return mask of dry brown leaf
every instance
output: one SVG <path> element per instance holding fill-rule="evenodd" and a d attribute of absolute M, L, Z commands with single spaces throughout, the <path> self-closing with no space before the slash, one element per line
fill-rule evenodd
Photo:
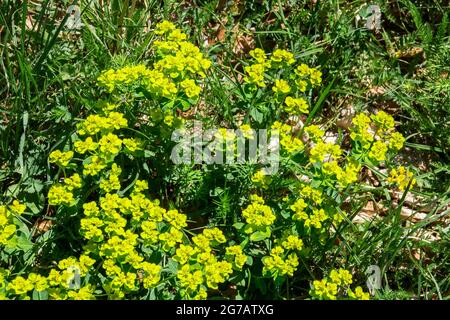
<path fill-rule="evenodd" d="M 364 208 L 354 217 L 352 222 L 356 224 L 361 224 L 363 223 L 372 221 L 374 219 L 379 215 L 380 211 L 377 207 L 375 203 L 372 201 L 368 201 Z"/>
<path fill-rule="evenodd" d="M 438 233 L 432 230 L 420 229 L 418 229 L 415 233 L 409 236 L 408 238 L 417 241 L 425 241 L 430 243 L 432 242 L 438 241 L 442 240 Z M 424 246 L 424 250 L 428 249 Z"/>
<path fill-rule="evenodd" d="M 35 233 L 34 235 L 36 235 L 44 233 L 48 231 L 54 224 L 54 220 L 44 219 L 38 218 L 40 219 L 37 219 L 34 225 Z"/>
<path fill-rule="evenodd" d="M 236 39 L 235 46 L 233 51 L 237 54 L 246 54 L 250 51 L 255 48 L 253 36 L 247 35 L 238 35 Z"/>
<path fill-rule="evenodd" d="M 236 24 L 231 31 L 234 45 L 233 48 L 233 53 L 237 55 L 244 55 L 254 48 L 254 40 L 252 35 L 251 34 L 247 34 L 240 30 L 240 25 Z M 250 29 L 250 31 L 254 31 L 254 29 Z"/>
<path fill-rule="evenodd" d="M 341 111 L 338 120 L 336 121 L 336 125 L 341 128 L 347 130 L 349 129 L 352 124 L 352 120 L 356 112 L 352 104 L 347 104 Z"/>
<path fill-rule="evenodd" d="M 218 42 L 222 42 L 225 38 L 226 33 L 226 29 L 222 26 L 220 26 L 216 33 L 216 39 Z"/>
<path fill-rule="evenodd" d="M 407 219 L 410 220 L 415 223 L 421 221 L 425 219 L 427 215 L 426 213 L 418 212 L 414 210 L 404 206 L 401 209 L 400 215 L 403 219 Z"/>
<path fill-rule="evenodd" d="M 418 211 L 427 213 L 431 212 L 434 208 L 429 204 L 425 203 L 425 199 L 410 192 L 408 192 L 405 197 L 404 202 L 404 204 L 410 208 L 415 209 Z M 397 206 L 398 201 L 402 199 L 404 195 L 404 191 L 393 191 L 392 190 L 391 195 L 394 200 L 394 202 Z M 445 210 L 445 208 L 438 211 L 440 211 L 440 212 Z"/>
<path fill-rule="evenodd" d="M 34 23 L 32 15 L 28 14 L 25 22 L 25 26 L 27 30 L 33 30 Z"/>
<path fill-rule="evenodd" d="M 205 43 L 209 46 L 213 45 L 218 42 L 222 42 L 225 38 L 226 34 L 226 30 L 225 26 L 226 26 L 228 20 L 227 19 L 223 19 L 219 22 L 214 24 L 215 23 L 208 23 L 208 28 L 204 30 L 203 31 L 202 33 L 206 35 Z"/>
<path fill-rule="evenodd" d="M 384 87 L 380 86 L 376 86 L 371 88 L 367 91 L 367 95 L 370 97 L 384 95 L 386 93 L 386 89 Z"/>

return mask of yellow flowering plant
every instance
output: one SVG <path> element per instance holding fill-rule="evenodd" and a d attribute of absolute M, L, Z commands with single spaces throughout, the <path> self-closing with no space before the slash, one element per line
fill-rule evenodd
<path fill-rule="evenodd" d="M 316 67 L 310 67 L 303 63 L 298 63 L 293 53 L 283 49 L 276 49 L 272 54 L 268 54 L 260 48 L 256 48 L 248 53 L 252 58 L 244 68 L 244 93 L 238 93 L 241 99 L 252 103 L 248 111 L 249 118 L 258 126 L 271 123 L 278 118 L 288 115 L 293 116 L 304 116 L 309 114 L 310 110 L 310 98 L 309 94 L 311 90 L 319 86 L 322 80 L 322 74 Z"/>
<path fill-rule="evenodd" d="M 329 128 L 313 122 L 312 105 L 322 82 L 322 72 L 298 59 L 290 50 L 276 49 L 271 53 L 258 48 L 250 51 L 237 89 L 229 93 L 238 103 L 237 113 L 242 116 L 240 121 L 210 121 L 205 124 L 211 127 L 220 122 L 220 127 L 213 136 L 223 152 L 226 140 L 261 141 L 253 129 L 266 128 L 269 136 L 279 138 L 279 168 L 275 174 L 268 174 L 259 162 L 235 163 L 226 166 L 215 163 L 176 164 L 171 161 L 172 133 L 188 122 L 184 112 L 204 101 L 212 62 L 200 49 L 189 41 L 186 34 L 169 21 L 156 24 L 151 50 L 152 63 L 126 64 L 103 71 L 98 75 L 99 101 L 75 125 L 69 141 L 57 145 L 49 155 L 48 162 L 52 174 L 46 195 L 46 213 L 41 218 L 52 219 L 55 225 L 38 236 L 32 234 L 24 218 L 28 208 L 16 200 L 0 207 L 0 242 L 2 255 L 11 256 L 13 251 L 37 249 L 43 254 L 20 270 L 10 264 L 0 267 L 0 297 L 7 299 L 218 299 L 286 298 L 290 294 L 288 286 L 290 279 L 302 279 L 302 292 L 309 292 L 309 299 L 369 299 L 369 294 L 360 286 L 351 286 L 356 280 L 348 270 L 335 268 L 351 258 L 344 247 L 348 229 L 353 227 L 351 220 L 351 198 L 360 193 L 361 176 L 364 169 L 380 163 L 390 167 L 393 156 L 404 146 L 405 139 L 395 128 L 394 118 L 383 111 L 370 115 L 360 113 L 354 116 L 350 129 L 331 142 L 327 137 Z M 404 190 L 416 183 L 411 172 L 404 167 L 392 168 L 384 185 Z M 61 234 L 62 240 L 49 247 L 44 240 L 53 233 Z M 237 155 L 239 150 L 233 146 L 230 154 Z M 226 130 L 238 128 L 242 135 Z"/>
<path fill-rule="evenodd" d="M 370 300 L 370 294 L 362 289 L 362 287 L 358 286 L 351 290 L 351 285 L 353 282 L 352 276 L 347 270 L 343 269 L 333 269 L 326 278 L 319 280 L 314 280 L 310 293 L 313 299 L 326 300 L 346 299 L 353 300 Z"/>

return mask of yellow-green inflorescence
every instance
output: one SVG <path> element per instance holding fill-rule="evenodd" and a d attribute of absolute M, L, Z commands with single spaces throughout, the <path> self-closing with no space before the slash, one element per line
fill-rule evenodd
<path fill-rule="evenodd" d="M 131 85 L 135 86 L 140 85 L 155 97 L 173 98 L 181 93 L 185 94 L 189 98 L 197 98 L 201 91 L 198 78 L 204 78 L 211 65 L 211 61 L 203 56 L 199 48 L 186 40 L 187 36 L 172 23 L 165 21 L 157 25 L 155 32 L 158 38 L 153 44 L 157 55 L 157 59 L 152 68 L 146 67 L 145 65 L 127 66 L 116 70 L 112 69 L 105 71 L 98 79 L 100 85 L 104 87 L 110 92 L 126 88 Z"/>
<path fill-rule="evenodd" d="M 346 299 L 363 300 L 369 300 L 370 298 L 369 293 L 363 291 L 363 289 L 359 286 L 353 289 L 349 286 L 353 283 L 353 278 L 350 272 L 344 269 L 334 269 L 329 273 L 328 277 L 318 280 L 313 281 L 312 288 L 310 291 L 311 296 L 315 299 L 326 300 Z"/>
<path fill-rule="evenodd" d="M 397 185 L 399 190 L 403 190 L 409 185 L 411 189 L 416 183 L 416 179 L 414 178 L 413 177 L 413 173 L 407 169 L 403 166 L 399 166 L 398 168 L 393 168 L 390 172 L 388 179 L 387 177 L 387 182 L 390 183 Z"/>
<path fill-rule="evenodd" d="M 142 251 L 142 246 L 153 252 L 162 251 L 165 257 L 178 262 L 177 280 L 181 298 L 207 298 L 206 290 L 226 281 L 232 272 L 241 268 L 247 259 L 238 245 L 224 249 L 223 259 L 218 259 L 213 253 L 213 246 L 227 242 L 219 229 L 206 229 L 192 240 L 195 244 L 189 255 L 190 262 L 184 260 L 182 252 L 191 246 L 183 230 L 187 225 L 187 216 L 174 209 L 166 210 L 160 206 L 158 200 L 150 200 L 145 193 L 148 188 L 148 181 L 136 180 L 128 196 L 123 195 L 122 169 L 115 159 L 122 153 L 136 157 L 143 148 L 143 141 L 136 137 L 131 137 L 123 130 L 128 128 L 128 120 L 120 110 L 120 103 L 102 103 L 99 113 L 90 115 L 78 123 L 72 150 L 54 150 L 49 157 L 49 162 L 58 166 L 63 174 L 62 178 L 52 185 L 48 193 L 48 203 L 53 206 L 74 207 L 79 201 L 86 181 L 96 181 L 99 197 L 80 204 L 84 213 L 80 221 L 80 234 L 85 241 L 83 252 L 78 258 L 72 257 L 61 260 L 44 276 L 31 273 L 26 276 L 18 276 L 7 280 L 7 272 L 1 269 L 3 288 L 0 292 L 1 297 L 29 299 L 33 292 L 46 292 L 49 299 L 93 299 L 100 297 L 119 299 L 139 290 L 154 288 L 164 280 L 162 276 L 163 261 L 148 261 L 148 255 Z M 159 38 L 154 44 L 158 59 L 151 68 L 142 65 L 128 66 L 115 70 L 111 69 L 102 73 L 98 79 L 99 85 L 111 93 L 123 90 L 131 86 L 142 86 L 155 97 L 173 98 L 182 94 L 191 99 L 197 98 L 202 90 L 198 78 L 203 78 L 211 63 L 196 46 L 186 41 L 186 35 L 166 21 L 157 25 L 155 33 Z M 0 206 L 0 244 L 5 246 L 14 236 L 16 228 L 12 216 L 20 214 L 26 209 L 15 200 L 12 206 Z M 102 275 L 101 285 L 95 282 L 89 283 L 88 279 L 93 279 L 97 272 Z M 163 121 L 170 127 L 173 123 L 173 116 L 167 113 Z M 196 275 L 188 281 L 190 274 Z M 194 282 L 199 284 L 194 288 Z"/>
<path fill-rule="evenodd" d="M 12 243 L 14 239 L 16 233 L 17 227 L 14 220 L 16 216 L 22 215 L 26 211 L 26 206 L 18 201 L 14 200 L 11 205 L 7 206 L 3 205 L 0 205 L 0 246 L 13 246 Z"/>
<path fill-rule="evenodd" d="M 296 115 L 309 114 L 309 107 L 305 93 L 307 89 L 316 87 L 320 85 L 322 80 L 322 74 L 317 68 L 311 68 L 305 64 L 300 64 L 295 66 L 296 60 L 291 52 L 281 49 L 275 50 L 270 57 L 261 49 L 257 48 L 249 52 L 254 61 L 249 65 L 244 68 L 245 73 L 244 82 L 256 88 L 264 88 L 270 85 L 276 100 L 279 101 L 281 107 L 286 113 Z M 285 67 L 294 67 L 293 77 L 287 78 L 278 78 L 273 80 L 266 75 L 270 72 Z"/>
<path fill-rule="evenodd" d="M 402 148 L 405 140 L 401 134 L 395 131 L 393 118 L 382 111 L 370 116 L 361 113 L 354 117 L 350 133 L 355 150 L 344 151 L 338 142 L 330 142 L 325 137 L 325 129 L 314 123 L 299 127 L 287 117 L 309 115 L 309 101 L 307 91 L 318 87 L 322 80 L 322 72 L 303 63 L 297 64 L 294 55 L 287 50 L 277 49 L 270 55 L 258 48 L 250 52 L 253 61 L 245 67 L 244 82 L 254 90 L 267 89 L 277 102 L 281 116 L 268 123 L 272 133 L 278 133 L 282 158 L 291 160 L 300 156 L 311 175 L 300 181 L 298 176 L 280 203 L 275 203 L 264 195 L 270 191 L 273 178 L 258 167 L 248 178 L 253 190 L 244 197 L 242 210 L 234 226 L 239 232 L 230 235 L 217 227 L 205 227 L 194 232 L 188 230 L 188 216 L 169 205 L 164 205 L 150 196 L 151 179 L 142 176 L 131 181 L 122 160 L 141 157 L 148 143 L 130 123 L 131 119 L 122 110 L 122 93 L 137 87 L 159 101 L 183 99 L 194 100 L 199 98 L 211 61 L 203 56 L 199 48 L 187 41 L 187 36 L 172 23 L 165 21 L 156 26 L 153 48 L 157 60 L 151 65 L 133 65 L 105 71 L 98 77 L 98 84 L 115 99 L 101 103 L 98 110 L 79 122 L 71 144 L 50 154 L 49 161 L 59 172 L 58 178 L 49 189 L 48 202 L 58 216 L 63 209 L 79 210 L 79 234 L 84 242 L 78 256 L 70 256 L 55 262 L 46 269 L 26 274 L 11 275 L 9 270 L 0 269 L 0 298 L 29 299 L 45 292 L 48 299 L 122 299 L 140 294 L 149 296 L 162 288 L 181 299 L 205 299 L 251 267 L 259 265 L 258 276 L 276 281 L 293 276 L 301 267 L 300 262 L 311 235 L 323 237 L 346 219 L 345 212 L 330 205 L 326 188 L 341 191 L 356 183 L 365 160 L 376 162 L 385 161 L 389 152 L 396 152 Z M 336 299 L 341 297 L 367 300 L 370 296 L 359 287 L 351 290 L 352 276 L 346 269 L 333 270 L 325 279 L 314 281 L 310 293 L 314 299 Z M 7 245 L 15 236 L 17 228 L 14 219 L 27 209 L 15 200 L 10 206 L 0 206 L 0 245 Z M 171 129 L 179 120 L 175 110 L 154 110 L 149 110 L 150 118 Z M 391 171 L 388 180 L 402 190 L 415 182 L 410 172 L 403 167 Z M 239 126 L 244 137 L 249 140 L 256 139 L 250 123 L 244 123 Z M 290 77 L 267 77 L 268 73 L 281 68 L 293 69 Z M 221 141 L 235 138 L 235 134 L 221 128 L 215 138 Z"/>
<path fill-rule="evenodd" d="M 351 137 L 355 142 L 359 144 L 363 151 L 368 153 L 369 160 L 370 159 L 377 162 L 386 160 L 386 155 L 388 151 L 398 152 L 403 146 L 405 139 L 401 134 L 394 129 L 395 123 L 393 117 L 382 111 L 380 111 L 376 114 L 374 114 L 369 117 L 363 113 L 361 113 L 355 116 L 352 121 L 353 125 L 351 129 Z"/>

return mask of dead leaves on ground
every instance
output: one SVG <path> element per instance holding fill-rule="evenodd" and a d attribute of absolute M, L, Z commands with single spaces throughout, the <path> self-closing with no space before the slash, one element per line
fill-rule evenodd
<path fill-rule="evenodd" d="M 440 203 L 431 203 L 420 196 L 416 195 L 409 191 L 405 194 L 401 191 L 390 191 L 391 200 L 390 207 L 386 207 L 382 201 L 369 200 L 355 216 L 352 221 L 355 224 L 362 224 L 367 222 L 380 221 L 388 214 L 395 210 L 399 210 L 400 218 L 404 221 L 405 225 L 411 227 L 418 223 L 425 222 L 428 218 L 429 227 L 425 228 L 420 228 L 409 238 L 431 242 L 440 240 L 439 234 L 434 230 L 436 225 L 447 225 L 450 223 L 448 213 L 450 210 L 450 205 L 440 206 Z"/>

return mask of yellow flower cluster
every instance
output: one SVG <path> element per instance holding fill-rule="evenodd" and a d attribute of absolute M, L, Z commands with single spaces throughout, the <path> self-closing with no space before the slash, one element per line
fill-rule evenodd
<path fill-rule="evenodd" d="M 262 261 L 264 266 L 263 269 L 263 274 L 268 274 L 275 279 L 278 277 L 286 275 L 293 276 L 293 274 L 296 270 L 299 264 L 298 259 L 296 252 L 301 250 L 303 246 L 302 240 L 297 237 L 293 235 L 289 235 L 281 244 L 276 246 L 271 249 L 269 256 L 263 257 Z"/>
<path fill-rule="evenodd" d="M 311 149 L 309 154 L 309 158 L 311 163 L 322 162 L 326 160 L 329 161 L 339 159 L 342 153 L 342 150 L 339 145 L 338 145 L 331 143 L 326 143 L 321 140 L 319 140 Z"/>
<path fill-rule="evenodd" d="M 7 289 L 17 295 L 22 295 L 34 289 L 35 287 L 31 281 L 30 282 L 30 277 L 31 279 L 36 275 L 31 273 L 28 277 L 29 279 L 26 279 L 20 276 L 17 277 L 8 284 Z M 44 288 L 45 290 L 46 284 L 45 277 L 43 282 L 40 278 L 37 282 L 36 289 L 41 289 L 40 291 Z"/>
<path fill-rule="evenodd" d="M 70 206 L 75 204 L 75 201 L 73 193 L 76 190 L 82 188 L 82 179 L 79 174 L 76 173 L 71 176 L 67 178 L 66 177 L 61 185 L 61 183 L 53 184 L 50 188 L 48 195 L 48 201 L 50 205 L 63 205 Z"/>
<path fill-rule="evenodd" d="M 122 171 L 120 167 L 119 167 L 114 162 L 111 167 L 108 178 L 106 179 L 102 179 L 100 182 L 100 189 L 102 189 L 105 193 L 109 193 L 115 190 L 120 190 L 121 187 L 119 177 Z"/>
<path fill-rule="evenodd" d="M 77 124 L 77 132 L 79 136 L 88 136 L 83 140 L 74 141 L 74 148 L 76 152 L 82 155 L 88 153 L 88 157 L 83 164 L 83 174 L 86 176 L 97 176 L 101 171 L 107 167 L 108 163 L 112 162 L 117 154 L 122 150 L 123 146 L 132 153 L 141 149 L 139 140 L 132 138 L 121 139 L 114 131 L 122 129 L 127 127 L 128 121 L 121 112 L 114 111 L 108 112 L 103 115 L 90 115 L 84 120 Z M 116 190 L 120 187 L 118 177 L 120 173 L 114 172 L 110 175 L 109 180 L 102 179 L 101 187 L 104 191 L 108 192 Z M 112 184 L 107 186 L 108 181 Z"/>
<path fill-rule="evenodd" d="M 118 86 L 124 84 L 130 84 L 139 79 L 139 77 L 143 76 L 147 70 L 144 65 L 138 65 L 136 66 L 129 66 L 122 68 L 118 70 L 113 70 L 111 69 L 104 72 L 97 79 L 99 83 L 107 88 L 111 92 Z"/>
<path fill-rule="evenodd" d="M 99 133 L 105 135 L 112 132 L 112 131 L 127 127 L 128 122 L 122 113 L 116 112 L 115 111 L 106 114 L 106 116 L 96 115 L 89 115 L 86 119 L 81 122 L 77 124 L 77 133 L 82 136 L 86 135 L 93 136 Z M 86 141 L 82 142 L 78 142 L 78 147 L 75 144 L 75 148 L 81 148 L 76 151 L 82 154 L 89 150 L 91 151 L 95 151 L 98 145 L 93 143 L 95 142 L 87 139 Z"/>
<path fill-rule="evenodd" d="M 401 166 L 397 168 L 399 169 L 392 169 L 388 178 L 387 179 L 388 183 L 392 183 L 398 185 L 399 190 L 403 190 L 407 187 L 409 183 L 411 188 L 416 184 L 416 180 L 413 177 L 413 173 L 411 172 L 403 166 Z"/>
<path fill-rule="evenodd" d="M 294 98 L 290 96 L 287 96 L 285 100 L 284 110 L 288 113 L 293 114 L 299 114 L 304 113 L 302 114 L 307 114 L 309 113 L 307 101 L 303 98 L 302 97 L 298 98 Z"/>
<path fill-rule="evenodd" d="M 397 151 L 403 148 L 404 142 L 406 141 L 402 134 L 398 132 L 394 132 L 392 133 L 391 133 L 389 141 L 389 148 L 395 151 Z"/>
<path fill-rule="evenodd" d="M 237 270 L 241 270 L 245 264 L 247 260 L 247 256 L 243 253 L 242 247 L 239 245 L 235 245 L 226 248 L 226 255 L 229 262 L 233 263 L 233 267 L 237 269 Z"/>
<path fill-rule="evenodd" d="M 55 299 L 90 300 L 95 299 L 93 286 L 87 285 L 81 288 L 81 277 L 85 277 L 95 261 L 86 255 L 81 255 L 77 261 L 73 256 L 59 261 L 56 268 L 51 269 L 47 277 L 34 273 L 29 273 L 26 278 L 21 276 L 17 276 L 6 285 L 7 294 L 13 296 L 17 296 L 21 299 L 31 299 L 28 295 L 34 291 L 39 292 L 47 291 L 50 299 Z"/>
<path fill-rule="evenodd" d="M 211 61 L 205 58 L 198 47 L 184 40 L 170 40 L 170 32 L 167 36 L 166 41 L 155 41 L 154 46 L 159 49 L 162 54 L 163 58 L 155 64 L 155 69 L 160 70 L 169 75 L 172 79 L 183 78 L 197 75 L 201 77 L 205 77 L 205 72 L 211 67 Z M 172 50 L 164 50 L 168 45 L 173 46 Z M 171 31 L 173 33 L 179 31 Z M 196 83 L 192 80 L 194 84 Z"/>
<path fill-rule="evenodd" d="M 311 125 L 307 127 L 306 126 L 304 131 L 308 134 L 308 138 L 313 142 L 309 154 L 309 161 L 316 164 L 319 163 L 321 164 L 322 173 L 328 176 L 334 176 L 341 187 L 345 187 L 358 180 L 358 176 L 361 168 L 358 164 L 351 160 L 345 165 L 339 164 L 341 156 L 343 152 L 339 145 L 330 142 L 326 143 L 322 140 L 325 132 L 316 125 Z"/>
<path fill-rule="evenodd" d="M 276 120 L 271 126 L 271 130 L 279 135 L 280 139 L 280 144 L 283 148 L 285 150 L 290 154 L 294 154 L 303 151 L 305 146 L 301 139 L 293 135 L 293 127 L 287 124 L 283 124 Z"/>
<path fill-rule="evenodd" d="M 350 288 L 349 288 L 347 292 L 348 296 L 350 299 L 359 300 L 370 300 L 370 295 L 368 292 L 364 292 L 364 291 L 361 286 L 357 286 L 354 291 Z"/>
<path fill-rule="evenodd" d="M 339 293 L 343 294 L 347 293 L 348 297 L 352 299 L 365 300 L 370 300 L 370 295 L 364 292 L 362 288 L 357 286 L 354 293 L 350 287 L 353 282 L 352 276 L 348 270 L 342 269 L 337 270 L 332 270 L 328 276 L 329 277 L 319 280 L 315 280 L 313 283 L 313 287 L 310 291 L 310 295 L 314 298 L 322 300 L 336 300 Z"/>
<path fill-rule="evenodd" d="M 368 152 L 368 156 L 371 160 L 382 161 L 386 160 L 386 154 L 389 150 L 396 151 L 400 150 L 403 146 L 405 139 L 400 133 L 396 132 L 394 128 L 395 124 L 393 117 L 383 111 L 379 111 L 376 115 L 374 114 L 369 117 L 362 113 L 355 116 L 352 121 L 353 124 L 350 135 L 351 139 L 360 144 L 364 152 Z"/>
<path fill-rule="evenodd" d="M 388 150 L 388 148 L 385 142 L 378 140 L 373 143 L 369 153 L 369 158 L 374 159 L 378 161 L 384 161 L 386 158 L 386 154 Z"/>
<path fill-rule="evenodd" d="M 158 49 L 163 58 L 156 63 L 156 69 L 160 69 L 164 70 L 166 74 L 170 74 L 173 79 L 188 74 L 205 76 L 205 72 L 211 65 L 211 61 L 203 57 L 203 56 L 198 47 L 186 41 L 187 35 L 185 34 L 173 24 L 167 21 L 163 21 L 156 26 L 155 33 L 163 38 L 163 40 L 158 40 L 154 42 L 154 46 Z"/>
<path fill-rule="evenodd" d="M 282 243 L 282 247 L 289 250 L 301 250 L 303 246 L 303 241 L 296 236 L 292 235 L 289 235 Z"/>
<path fill-rule="evenodd" d="M 299 114 L 302 113 L 308 113 L 308 104 L 304 98 L 298 97 L 297 93 L 304 93 L 309 85 L 313 87 L 320 85 L 322 74 L 315 68 L 309 68 L 306 64 L 301 64 L 296 67 L 292 83 L 290 83 L 285 79 L 275 79 L 272 89 L 275 94 L 285 96 L 290 93 L 294 95 L 285 98 L 285 104 L 282 108 L 289 113 Z M 249 52 L 255 61 L 251 64 L 244 67 L 245 74 L 244 81 L 253 86 L 264 88 L 269 81 L 265 75 L 271 69 L 276 70 L 281 67 L 293 65 L 296 61 L 292 53 L 286 50 L 280 49 L 275 50 L 269 58 L 265 52 L 261 49 L 257 48 Z"/>
<path fill-rule="evenodd" d="M 84 154 L 89 151 L 95 151 L 98 147 L 98 143 L 94 142 L 92 138 L 93 137 L 87 137 L 85 141 L 80 140 L 75 142 L 74 145 L 75 150 L 80 154 Z"/>
<path fill-rule="evenodd" d="M 122 142 L 124 146 L 129 152 L 133 153 L 137 151 L 142 150 L 141 143 L 141 141 L 135 138 L 126 138 L 122 140 Z"/>
<path fill-rule="evenodd" d="M 177 88 L 174 82 L 162 72 L 153 69 L 149 69 L 144 65 L 140 64 L 135 66 L 126 66 L 117 70 L 111 69 L 103 72 L 97 79 L 100 85 L 106 88 L 110 93 L 116 90 L 124 87 L 127 88 L 132 85 L 141 85 L 156 97 L 161 97 L 172 98 L 177 92 Z"/>
<path fill-rule="evenodd" d="M 266 68 L 264 64 L 260 63 L 256 63 L 249 66 L 246 66 L 244 69 L 247 74 L 247 76 L 243 79 L 248 83 L 253 84 L 258 86 L 261 87 L 265 87 L 266 85 L 264 79 L 264 74 L 266 70 Z"/>
<path fill-rule="evenodd" d="M 236 140 L 236 135 L 234 131 L 235 130 L 232 130 L 224 128 L 220 128 L 215 132 L 214 136 L 220 144 L 221 143 L 227 143 L 232 142 L 234 143 L 235 138 Z"/>
<path fill-rule="evenodd" d="M 275 222 L 276 217 L 271 208 L 264 204 L 264 200 L 260 197 L 252 194 L 251 198 L 252 202 L 242 211 L 242 215 L 248 225 L 246 231 L 247 233 L 251 233 L 257 231 L 265 231 L 270 230 L 270 226 Z"/>
<path fill-rule="evenodd" d="M 61 152 L 60 150 L 56 150 L 49 154 L 49 161 L 50 163 L 54 163 L 64 168 L 65 167 L 67 167 L 74 154 L 73 151 Z"/>
<path fill-rule="evenodd" d="M 84 167 L 83 174 L 87 176 L 95 176 L 102 170 L 107 167 L 105 159 L 99 156 L 95 155 L 92 155 L 83 166 Z"/>
<path fill-rule="evenodd" d="M 325 133 L 325 131 L 321 129 L 320 128 L 318 125 L 310 125 L 306 127 L 305 126 L 305 131 L 309 136 L 309 137 L 312 141 L 317 142 L 321 140 Z"/>
<path fill-rule="evenodd" d="M 173 259 L 179 263 L 177 278 L 182 289 L 181 296 L 185 299 L 206 299 L 207 295 L 207 289 L 217 289 L 218 285 L 226 281 L 233 272 L 233 266 L 238 270 L 241 270 L 247 259 L 240 246 L 233 246 L 226 248 L 227 260 L 218 260 L 213 253 L 214 247 L 226 242 L 225 237 L 221 231 L 215 227 L 211 229 L 204 229 L 202 233 L 197 235 L 192 238 L 193 245 L 180 244 Z"/>
<path fill-rule="evenodd" d="M 184 90 L 187 96 L 187 97 L 192 98 L 196 97 L 200 94 L 201 90 L 201 88 L 200 87 L 196 85 L 195 81 L 191 79 L 186 79 L 180 83 L 181 86 Z"/>
<path fill-rule="evenodd" d="M 319 70 L 315 68 L 311 68 L 305 64 L 302 64 L 298 65 L 294 72 L 299 77 L 296 79 L 296 83 L 300 88 L 305 87 L 306 87 L 305 78 L 310 78 L 308 79 L 312 87 L 318 86 L 321 84 L 322 80 L 322 74 Z"/>
<path fill-rule="evenodd" d="M 181 294 L 186 298 L 190 298 L 192 295 L 192 299 L 197 300 L 206 299 L 207 295 L 206 289 L 201 287 L 204 281 L 203 274 L 201 270 L 197 270 L 193 271 L 191 270 L 190 265 L 183 265 L 177 274 L 177 278 L 179 281 L 181 287 L 184 288 L 184 292 Z"/>
<path fill-rule="evenodd" d="M 201 87 L 196 83 L 195 76 L 205 77 L 205 72 L 211 67 L 211 61 L 203 56 L 199 48 L 186 40 L 187 36 L 171 22 L 164 21 L 156 25 L 155 33 L 159 38 L 152 43 L 159 56 L 152 68 L 148 68 L 144 65 L 128 66 L 115 70 L 111 69 L 104 72 L 98 77 L 99 84 L 104 87 L 110 92 L 123 87 L 127 88 L 131 85 L 142 86 L 151 94 L 156 98 L 163 97 L 173 99 L 178 93 L 182 92 L 189 98 L 197 98 L 201 91 Z"/>
<path fill-rule="evenodd" d="M 359 141 L 364 147 L 369 147 L 373 140 L 374 140 L 373 135 L 369 130 L 371 124 L 371 120 L 368 116 L 363 113 L 358 113 L 352 120 L 353 127 L 351 129 L 351 133 L 350 137 L 355 141 Z"/>
<path fill-rule="evenodd" d="M 318 205 L 319 205 L 323 202 L 322 191 L 318 189 L 316 189 L 308 185 L 304 185 L 300 191 L 300 195 L 307 199 L 309 199 L 314 203 Z"/>
<path fill-rule="evenodd" d="M 282 49 L 276 49 L 272 54 L 270 61 L 276 64 L 279 63 L 284 63 L 290 65 L 295 63 L 295 61 L 294 57 L 292 53 Z"/>
<path fill-rule="evenodd" d="M 313 211 L 311 215 L 305 220 L 304 224 L 307 228 L 308 227 L 312 226 L 318 229 L 322 228 L 322 223 L 330 218 L 329 217 L 325 212 L 324 209 L 313 209 Z"/>
<path fill-rule="evenodd" d="M 305 210 L 308 206 L 302 197 L 301 199 L 296 200 L 294 204 L 290 206 L 290 209 L 294 212 L 294 216 L 293 214 L 292 219 L 297 220 L 304 220 L 308 219 L 308 215 L 305 211 Z"/>
<path fill-rule="evenodd" d="M 262 169 L 260 170 L 259 170 L 253 175 L 251 179 L 254 184 L 264 189 L 267 189 L 271 181 L 270 176 L 266 175 Z"/>
<path fill-rule="evenodd" d="M 249 124 L 242 124 L 239 128 L 239 129 L 242 133 L 242 136 L 247 139 L 251 140 L 255 139 L 255 132 L 251 127 Z"/>
<path fill-rule="evenodd" d="M 339 185 L 344 188 L 358 180 L 359 173 L 361 169 L 360 165 L 351 162 L 347 163 L 345 169 L 340 167 L 337 161 L 330 161 L 332 162 L 327 162 L 323 164 L 322 169 L 323 173 L 330 175 L 335 175 L 336 178 Z"/>
<path fill-rule="evenodd" d="M 320 190 L 312 188 L 311 186 L 305 185 L 300 191 L 300 195 L 303 197 L 298 199 L 289 207 L 294 213 L 292 217 L 293 220 L 303 221 L 305 227 L 313 227 L 317 229 L 321 229 L 323 225 L 323 222 L 327 221 L 330 217 L 330 215 L 326 213 L 324 209 L 320 208 L 313 208 L 310 213 L 306 212 L 309 211 L 307 202 L 305 200 L 311 202 L 311 204 L 320 205 L 323 201 L 322 193 Z"/>
<path fill-rule="evenodd" d="M 116 135 L 112 133 L 109 133 L 101 137 L 98 143 L 99 145 L 99 149 L 100 153 L 106 157 L 110 155 L 115 155 L 119 153 L 122 147 L 122 140 Z"/>
<path fill-rule="evenodd" d="M 14 222 L 14 215 L 19 215 L 23 214 L 26 209 L 26 206 L 22 204 L 18 201 L 14 200 L 10 206 L 1 205 L 0 208 L 0 246 L 7 245 L 9 241 L 13 239 L 17 228 Z"/>
<path fill-rule="evenodd" d="M 273 87 L 272 88 L 273 92 L 276 94 L 288 94 L 291 90 L 291 88 L 286 80 L 280 79 L 276 79 Z"/>

